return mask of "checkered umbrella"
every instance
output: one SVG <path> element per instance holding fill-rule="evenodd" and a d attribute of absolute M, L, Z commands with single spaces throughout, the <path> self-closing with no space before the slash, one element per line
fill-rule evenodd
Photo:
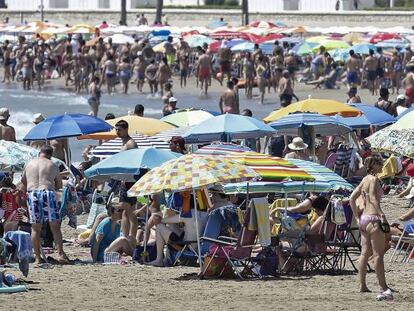
<path fill-rule="evenodd" d="M 170 160 L 159 167 L 152 170 L 146 174 L 128 190 L 128 196 L 142 196 L 157 193 L 164 191 L 176 192 L 200 188 L 208 185 L 220 183 L 244 181 L 260 177 L 254 170 L 246 166 L 233 161 L 222 158 L 206 155 L 188 154 L 176 159 Z"/>

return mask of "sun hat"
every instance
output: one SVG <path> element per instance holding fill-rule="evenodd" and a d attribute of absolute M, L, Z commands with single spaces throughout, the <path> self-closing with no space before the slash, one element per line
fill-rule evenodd
<path fill-rule="evenodd" d="M 289 145 L 288 144 L 289 149 L 294 150 L 303 150 L 308 148 L 308 145 L 305 143 L 304 143 L 302 138 L 300 137 L 295 137 Z"/>
<path fill-rule="evenodd" d="M 41 113 L 37 113 L 33 115 L 33 118 L 32 123 L 37 124 L 45 120 L 45 119 Z"/>
<path fill-rule="evenodd" d="M 170 97 L 169 99 L 169 103 L 177 103 L 177 99 L 174 97 Z"/>
<path fill-rule="evenodd" d="M 401 94 L 397 96 L 397 100 L 405 100 L 408 98 L 403 94 Z"/>
<path fill-rule="evenodd" d="M 9 115 L 10 117 L 9 110 L 9 109 L 4 107 L 0 108 L 0 120 L 4 120 L 8 119 Z"/>

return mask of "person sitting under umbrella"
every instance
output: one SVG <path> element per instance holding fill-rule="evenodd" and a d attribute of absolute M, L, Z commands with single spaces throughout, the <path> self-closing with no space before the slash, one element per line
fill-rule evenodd
<path fill-rule="evenodd" d="M 174 152 L 182 154 L 186 154 L 187 152 L 185 145 L 185 142 L 183 138 L 179 136 L 173 136 L 170 141 L 170 150 Z"/>
<path fill-rule="evenodd" d="M 286 154 L 285 157 L 287 159 L 294 159 L 309 160 L 309 156 L 307 151 L 308 145 L 309 144 L 304 143 L 303 139 L 300 137 L 296 137 L 291 141 L 293 142 L 288 145 L 288 148 L 293 151 Z"/>

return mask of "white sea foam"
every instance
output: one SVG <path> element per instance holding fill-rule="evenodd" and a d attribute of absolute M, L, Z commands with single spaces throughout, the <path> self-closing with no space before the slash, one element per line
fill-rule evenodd
<path fill-rule="evenodd" d="M 10 118 L 8 123 L 15 128 L 17 140 L 21 140 L 29 131 L 35 125 L 32 123 L 34 111 L 33 113 L 27 110 L 23 110 L 25 111 L 10 111 Z"/>

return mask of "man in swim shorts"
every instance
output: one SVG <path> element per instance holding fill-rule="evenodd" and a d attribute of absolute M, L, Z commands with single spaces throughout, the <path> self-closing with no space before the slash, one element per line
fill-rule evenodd
<path fill-rule="evenodd" d="M 24 170 L 22 177 L 22 183 L 27 192 L 27 201 L 29 212 L 29 217 L 31 225 L 31 236 L 35 257 L 35 263 L 41 263 L 41 250 L 40 236 L 43 223 L 48 223 L 52 232 L 54 241 L 58 252 L 58 261 L 62 263 L 67 263 L 68 259 L 63 250 L 61 227 L 59 211 L 60 207 L 57 202 L 55 190 L 62 188 L 62 182 L 59 173 L 59 168 L 51 160 L 53 149 L 50 145 L 45 145 L 40 149 L 39 157 L 28 162 Z"/>

